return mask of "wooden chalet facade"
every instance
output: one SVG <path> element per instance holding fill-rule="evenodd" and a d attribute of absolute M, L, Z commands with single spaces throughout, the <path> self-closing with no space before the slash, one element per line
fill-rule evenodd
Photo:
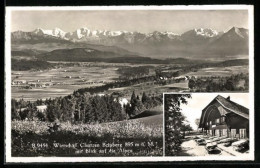
<path fill-rule="evenodd" d="M 249 109 L 238 104 L 230 100 L 230 97 L 225 98 L 219 95 L 213 99 L 202 111 L 202 114 L 200 119 L 199 128 L 201 128 L 203 132 L 203 134 L 205 134 L 213 136 L 224 136 L 232 138 L 238 138 L 240 139 L 249 138 Z"/>

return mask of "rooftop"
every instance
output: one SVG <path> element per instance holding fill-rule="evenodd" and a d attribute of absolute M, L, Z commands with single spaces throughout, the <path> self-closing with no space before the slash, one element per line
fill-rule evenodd
<path fill-rule="evenodd" d="M 248 119 L 249 117 L 249 109 L 232 101 L 231 101 L 229 97 L 225 98 L 222 96 L 218 95 L 215 99 L 225 108 L 243 117 Z"/>

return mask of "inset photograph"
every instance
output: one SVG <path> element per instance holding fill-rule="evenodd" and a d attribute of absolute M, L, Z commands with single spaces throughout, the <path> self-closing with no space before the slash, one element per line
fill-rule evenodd
<path fill-rule="evenodd" d="M 215 160 L 219 156 L 232 156 L 241 158 L 241 160 L 248 159 L 250 151 L 249 145 L 250 144 L 249 131 L 250 133 L 249 124 L 249 95 L 246 93 L 206 93 L 178 94 L 173 93 L 171 94 L 164 94 L 164 104 L 165 126 L 165 156 L 213 156 Z"/>

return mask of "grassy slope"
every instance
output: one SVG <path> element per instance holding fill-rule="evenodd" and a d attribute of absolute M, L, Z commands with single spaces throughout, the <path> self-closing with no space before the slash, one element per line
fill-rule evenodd
<path fill-rule="evenodd" d="M 61 124 L 61 131 L 55 132 L 51 134 L 45 134 L 48 123 L 38 123 L 31 121 L 16 121 L 12 122 L 12 155 L 15 156 L 162 156 L 162 141 L 163 113 L 159 110 L 155 115 L 151 115 L 146 117 L 129 120 L 93 125 L 68 125 L 64 123 Z M 122 148 L 114 147 L 115 152 L 108 152 L 103 154 L 95 153 L 80 153 L 76 154 L 76 150 L 89 149 L 85 147 L 81 148 L 77 147 L 73 148 L 56 148 L 52 146 L 53 142 L 62 144 L 75 143 L 81 144 L 82 143 L 90 144 L 113 143 L 113 142 L 121 144 L 132 142 L 139 144 L 144 143 L 144 146 L 123 147 L 123 149 L 130 150 L 130 152 L 121 151 Z M 43 143 L 49 146 L 42 148 L 32 148 L 32 143 L 43 144 Z M 154 144 L 152 146 L 148 147 L 147 141 Z M 104 147 L 94 148 L 100 150 L 105 149 Z M 38 130 L 40 126 L 42 129 Z M 146 110 L 145 113 L 149 113 Z"/>
<path fill-rule="evenodd" d="M 163 110 L 162 106 L 159 106 L 152 109 L 148 110 L 147 110 L 139 114 L 132 119 L 132 120 L 136 120 L 141 122 L 146 125 L 152 125 L 150 124 L 158 125 L 162 125 L 163 123 Z"/>
<path fill-rule="evenodd" d="M 152 125 L 150 124 L 158 125 L 162 125 L 163 123 L 163 115 L 162 113 L 160 114 L 154 115 L 146 117 L 135 119 L 133 119 L 141 122 L 145 125 Z"/>

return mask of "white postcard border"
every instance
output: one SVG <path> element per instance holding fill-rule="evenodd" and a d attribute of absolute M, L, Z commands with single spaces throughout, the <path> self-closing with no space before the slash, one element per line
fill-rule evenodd
<path fill-rule="evenodd" d="M 220 161 L 223 160 L 227 161 L 244 160 L 254 160 L 254 146 L 255 148 L 254 139 L 254 116 L 252 110 L 254 113 L 254 19 L 253 21 L 254 16 L 253 11 L 254 9 L 252 5 L 193 5 L 189 6 L 112 6 L 70 7 L 6 7 L 6 12 L 5 19 L 6 17 L 5 34 L 5 139 L 5 161 L 8 163 L 35 163 L 58 162 L 147 162 L 170 161 L 205 161 L 216 160 Z M 11 39 L 11 12 L 17 10 L 83 10 L 248 10 L 249 15 L 249 75 L 250 73 L 249 82 L 250 108 L 250 153 L 248 158 L 243 158 L 228 156 L 222 156 L 214 157 L 208 156 L 176 157 L 161 156 L 151 157 L 12 157 L 11 154 L 11 84 Z"/>

